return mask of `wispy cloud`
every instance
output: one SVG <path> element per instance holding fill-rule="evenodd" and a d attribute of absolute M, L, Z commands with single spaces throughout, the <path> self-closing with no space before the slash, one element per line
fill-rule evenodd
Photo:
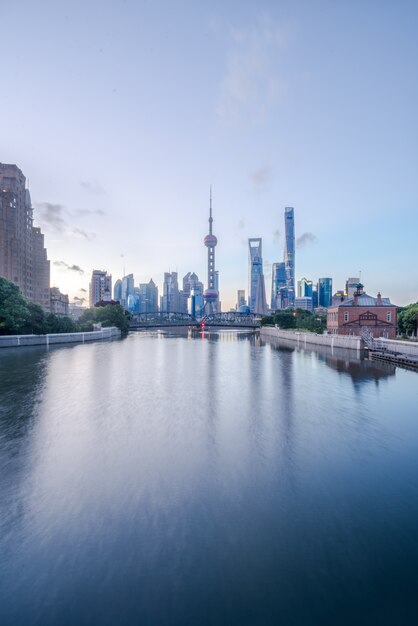
<path fill-rule="evenodd" d="M 273 106 L 279 101 L 284 89 L 283 81 L 280 75 L 280 54 L 287 37 L 286 29 L 268 16 L 264 15 L 260 17 L 250 29 L 246 30 L 230 29 L 231 44 L 226 63 L 226 72 L 221 85 L 221 89 L 217 111 L 219 116 L 224 119 L 233 121 L 249 117 L 253 120 L 258 121 L 265 119 Z"/>
<path fill-rule="evenodd" d="M 38 212 L 38 219 L 41 225 L 53 232 L 69 236 L 73 235 L 82 237 L 89 241 L 95 237 L 95 233 L 80 228 L 74 225 L 75 219 L 95 215 L 102 216 L 106 213 L 101 209 L 69 209 L 62 204 L 45 202 L 35 203 L 35 207 Z"/>
<path fill-rule="evenodd" d="M 78 291 L 85 293 L 88 291 L 84 288 L 80 288 L 80 290 Z"/>
<path fill-rule="evenodd" d="M 260 188 L 264 186 L 268 183 L 271 178 L 271 174 L 270 170 L 266 167 L 262 167 L 255 170 L 250 174 L 250 178 L 256 187 Z"/>
<path fill-rule="evenodd" d="M 309 232 L 306 232 L 296 239 L 296 246 L 300 248 L 315 242 L 317 238 L 316 237 L 313 233 Z"/>
<path fill-rule="evenodd" d="M 78 228 L 71 229 L 71 233 L 77 236 L 84 238 L 89 241 L 93 239 L 96 235 L 96 233 L 92 232 L 88 232 L 82 229 Z"/>
<path fill-rule="evenodd" d="M 64 261 L 60 260 L 61 261 L 54 261 L 53 264 L 54 265 L 63 269 L 75 272 L 81 275 L 84 274 L 84 270 L 78 265 L 74 264 L 70 265 Z"/>
<path fill-rule="evenodd" d="M 66 210 L 64 205 L 46 202 L 34 204 L 39 212 L 39 216 L 41 221 L 45 224 L 50 226 L 54 230 L 61 233 L 65 231 L 66 227 Z"/>
<path fill-rule="evenodd" d="M 83 189 L 85 191 L 91 194 L 98 195 L 103 195 L 106 193 L 104 189 L 100 183 L 96 180 L 81 180 L 80 185 Z"/>
<path fill-rule="evenodd" d="M 79 304 L 83 304 L 86 300 L 86 298 L 82 297 L 81 298 L 76 296 L 73 299 L 74 303 Z"/>

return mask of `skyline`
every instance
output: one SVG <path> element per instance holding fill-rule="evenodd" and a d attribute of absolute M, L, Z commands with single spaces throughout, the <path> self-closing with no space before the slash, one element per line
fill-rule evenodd
<path fill-rule="evenodd" d="M 283 261 L 283 207 L 296 207 L 296 279 L 332 276 L 335 290 L 343 287 L 347 278 L 360 272 L 370 294 L 380 291 L 399 306 L 418 300 L 414 239 L 418 225 L 416 184 L 417 144 L 415 114 L 418 98 L 414 69 L 418 55 L 414 32 L 418 10 L 411 1 L 404 4 L 401 13 L 389 3 L 336 7 L 326 1 L 312 7 L 307 3 L 240 3 L 240 13 L 215 1 L 209 8 L 182 1 L 176 9 L 161 1 L 154 5 L 126 2 L 119 12 L 114 2 L 68 3 L 68 14 L 60 16 L 52 3 L 17 2 L 4 8 L 4 19 L 20 22 L 19 48 L 4 68 L 5 91 L 0 95 L 0 109 L 7 122 L 0 130 L 1 163 L 16 163 L 29 180 L 36 226 L 41 226 L 51 262 L 51 282 L 73 298 L 88 287 L 92 269 L 106 269 L 115 279 L 132 272 L 137 283 L 152 279 L 161 286 L 164 272 L 177 269 L 181 276 L 192 270 L 205 277 L 206 257 L 201 242 L 206 233 L 208 188 L 212 184 L 221 298 L 225 311 L 235 304 L 237 290 L 247 287 L 247 238 L 262 237 L 265 262 L 266 292 L 270 292 L 271 263 Z M 6 48 L 13 45 L 13 30 L 4 30 Z"/>

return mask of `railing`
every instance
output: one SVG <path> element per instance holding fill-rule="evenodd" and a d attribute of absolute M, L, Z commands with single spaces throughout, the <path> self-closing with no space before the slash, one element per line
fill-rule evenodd
<path fill-rule="evenodd" d="M 151 313 L 142 313 L 133 315 L 130 324 L 130 329 L 151 328 L 182 326 L 207 326 L 245 328 L 258 328 L 260 325 L 260 316 L 254 314 L 233 312 L 219 313 L 213 313 L 205 316 L 199 320 L 189 314 L 177 312 L 155 312 Z"/>

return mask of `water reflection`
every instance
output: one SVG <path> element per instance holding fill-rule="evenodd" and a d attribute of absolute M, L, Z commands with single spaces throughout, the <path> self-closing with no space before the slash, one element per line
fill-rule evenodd
<path fill-rule="evenodd" d="M 277 347 L 261 342 L 257 335 L 235 331 L 199 333 L 176 329 L 132 334 L 122 342 L 42 350 L 1 352 L 0 528 L 0 623 L 53 625 L 198 624 L 204 626 L 254 624 L 341 624 L 349 613 L 348 623 L 384 624 L 388 607 L 402 604 L 406 625 L 416 593 L 398 585 L 395 601 L 380 602 L 392 580 L 412 580 L 418 564 L 418 549 L 415 539 L 418 514 L 418 426 L 409 409 L 418 402 L 414 372 L 393 373 L 386 365 L 358 360 L 352 355 L 296 349 L 291 345 Z M 378 389 L 372 381 L 385 379 Z"/>
<path fill-rule="evenodd" d="M 380 379 L 385 379 L 396 374 L 396 368 L 393 364 L 376 362 L 365 358 L 364 354 L 351 350 L 321 346 L 297 346 L 291 340 L 270 338 L 267 341 L 263 339 L 264 344 L 270 345 L 276 349 L 285 352 L 291 352 L 295 351 L 304 354 L 311 355 L 316 359 L 324 361 L 328 366 L 336 371 L 340 374 L 347 374 L 351 379 L 354 385 L 369 381 L 374 381 L 377 385 Z"/>

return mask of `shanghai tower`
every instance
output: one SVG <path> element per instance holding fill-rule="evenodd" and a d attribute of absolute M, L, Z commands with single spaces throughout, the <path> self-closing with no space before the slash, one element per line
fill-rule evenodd
<path fill-rule="evenodd" d="M 286 284 L 288 292 L 288 303 L 293 308 L 295 299 L 295 239 L 294 216 L 294 207 L 286 207 L 284 216 L 285 220 L 285 240 L 284 257 L 286 276 Z"/>

